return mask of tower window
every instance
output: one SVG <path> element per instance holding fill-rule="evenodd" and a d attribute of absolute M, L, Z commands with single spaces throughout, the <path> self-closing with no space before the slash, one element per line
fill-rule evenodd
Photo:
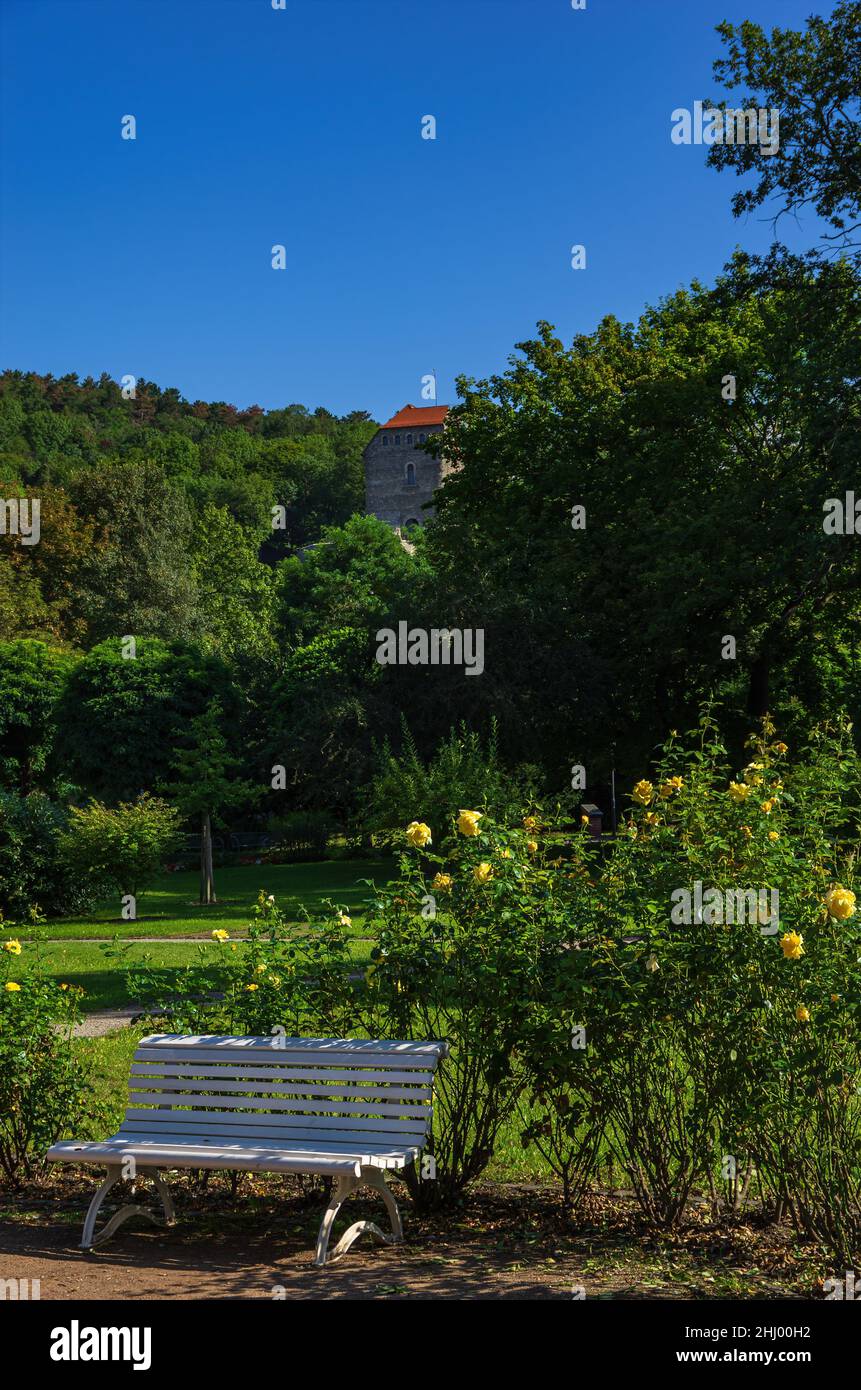
<path fill-rule="evenodd" d="M 420 433 L 418 437 L 419 443 L 424 443 L 426 437 L 424 433 Z"/>
<path fill-rule="evenodd" d="M 400 434 L 396 434 L 394 440 L 395 444 L 399 446 L 401 442 L 401 438 Z"/>
<path fill-rule="evenodd" d="M 406 444 L 411 447 L 413 443 L 413 438 L 411 434 L 406 435 Z"/>
<path fill-rule="evenodd" d="M 415 465 L 411 463 L 406 464 L 405 476 L 407 485 L 415 485 L 416 481 L 416 474 Z"/>
<path fill-rule="evenodd" d="M 388 434 L 383 434 L 382 442 L 383 446 L 388 446 L 389 442 Z"/>

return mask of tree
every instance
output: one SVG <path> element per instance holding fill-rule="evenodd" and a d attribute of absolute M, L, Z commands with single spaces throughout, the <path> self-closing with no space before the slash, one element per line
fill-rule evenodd
<path fill-rule="evenodd" d="M 272 630 L 273 594 L 273 570 L 258 559 L 257 548 L 226 509 L 207 505 L 192 530 L 190 546 L 203 634 L 206 644 L 230 662 L 271 661 L 275 653 Z"/>
<path fill-rule="evenodd" d="M 171 763 L 178 776 L 175 781 L 164 786 L 165 793 L 173 797 L 185 817 L 198 819 L 201 830 L 200 876 L 200 904 L 205 905 L 216 903 L 212 849 L 212 822 L 219 823 L 221 811 L 244 804 L 260 792 L 251 782 L 237 780 L 230 775 L 240 764 L 240 759 L 232 756 L 221 728 L 222 708 L 214 699 L 203 713 L 191 720 L 189 745 L 177 750 Z"/>
<path fill-rule="evenodd" d="M 370 632 L 396 612 L 402 615 L 412 606 L 417 588 L 428 575 L 428 566 L 421 553 L 410 554 L 390 526 L 372 516 L 354 516 L 341 527 L 325 528 L 319 542 L 304 553 L 282 561 L 277 570 L 277 619 L 279 631 L 293 644 L 302 644 L 330 625 L 364 627 Z"/>
<path fill-rule="evenodd" d="M 286 791 L 292 809 L 336 809 L 342 814 L 348 812 L 372 768 L 374 731 L 381 732 L 374 718 L 374 692 L 382 676 L 382 668 L 374 662 L 368 632 L 345 626 L 326 628 L 287 654 L 281 673 L 269 690 L 260 761 L 267 769 L 283 765 L 287 779 L 285 790 L 277 792 L 279 811 Z"/>
<path fill-rule="evenodd" d="M 148 462 L 138 464 L 114 462 L 80 474 L 74 479 L 73 494 L 77 506 L 95 525 L 103 544 L 91 557 L 82 576 L 89 600 L 86 616 L 92 639 L 130 634 L 188 639 L 197 629 L 196 590 L 187 547 L 192 515 L 182 491 L 169 481 L 161 468 Z"/>
<path fill-rule="evenodd" d="M 242 707 L 227 666 L 216 654 L 205 655 L 187 642 L 166 642 L 153 637 L 135 639 L 134 648 L 115 639 L 99 644 L 78 663 L 66 683 L 57 708 L 57 734 L 52 765 L 89 794 L 111 803 L 134 799 L 142 790 L 152 790 L 168 775 L 174 750 L 181 745 L 191 719 L 204 712 L 213 695 L 219 699 L 231 721 L 237 721 Z"/>
<path fill-rule="evenodd" d="M 0 497 L 26 497 L 38 500 L 40 532 L 38 544 L 25 546 L 14 535 L 0 535 L 0 630 L 4 635 L 47 639 L 56 644 L 77 644 L 86 640 L 88 633 L 88 615 L 91 605 L 86 576 L 104 550 L 105 541 L 98 536 L 95 526 L 79 513 L 63 489 L 48 485 L 25 487 L 9 479 L 0 482 Z"/>
<path fill-rule="evenodd" d="M 75 661 L 72 656 L 40 642 L 22 640 L 18 641 L 0 641 L 0 783 L 18 789 L 24 796 L 43 782 L 54 738 L 56 708 Z"/>
<path fill-rule="evenodd" d="M 774 28 L 769 36 L 757 23 L 720 24 L 717 30 L 726 45 L 726 56 L 713 63 L 714 75 L 732 89 L 745 85 L 747 93 L 733 101 L 733 107 L 776 108 L 780 111 L 779 149 L 767 154 L 758 143 L 712 144 L 707 162 L 717 169 L 734 168 L 739 176 L 753 172 L 758 180 L 755 187 L 735 194 L 731 204 L 735 217 L 758 208 L 775 195 L 783 200 L 775 219 L 810 206 L 834 228 L 830 237 L 846 241 L 861 229 L 861 0 L 839 0 L 829 18 L 811 17 L 804 32 Z M 710 103 L 726 110 L 728 102 Z"/>

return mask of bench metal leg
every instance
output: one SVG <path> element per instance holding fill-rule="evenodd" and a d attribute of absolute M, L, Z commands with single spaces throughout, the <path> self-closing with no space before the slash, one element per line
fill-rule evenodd
<path fill-rule="evenodd" d="M 175 1220 L 175 1210 L 166 1184 L 157 1170 L 149 1170 L 161 1201 L 164 1214 L 163 1219 L 143 1206 L 135 1203 L 124 1205 L 112 1215 L 98 1234 L 94 1234 L 97 1215 L 109 1191 L 123 1176 L 122 1164 L 108 1165 L 107 1175 L 92 1200 L 85 1219 L 80 1248 L 86 1250 L 102 1244 L 126 1221 L 133 1216 L 141 1216 L 157 1225 L 171 1226 Z"/>
<path fill-rule="evenodd" d="M 332 1263 L 341 1258 L 361 1234 L 368 1233 L 381 1243 L 392 1244 L 401 1243 L 403 1239 L 401 1217 L 394 1197 L 387 1185 L 382 1170 L 374 1168 L 363 1169 L 360 1179 L 353 1176 L 341 1176 L 337 1180 L 319 1229 L 314 1265 L 321 1266 Z M 386 1234 L 372 1221 L 358 1221 L 348 1228 L 330 1255 L 327 1254 L 332 1227 L 341 1205 L 352 1192 L 362 1185 L 368 1185 L 380 1192 L 389 1214 L 392 1230 L 392 1234 Z"/>

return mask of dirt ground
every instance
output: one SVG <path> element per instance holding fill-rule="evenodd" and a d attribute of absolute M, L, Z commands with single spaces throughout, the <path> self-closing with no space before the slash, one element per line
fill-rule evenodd
<path fill-rule="evenodd" d="M 404 1198 L 405 1245 L 380 1248 L 365 1234 L 339 1263 L 321 1270 L 313 1267 L 313 1248 L 324 1199 L 321 1189 L 303 1192 L 295 1180 L 244 1178 L 233 1196 L 228 1175 L 218 1174 L 205 1189 L 186 1177 L 172 1179 L 178 1223 L 161 1230 L 140 1219 L 128 1222 L 103 1248 L 85 1254 L 77 1249 L 84 1212 L 95 1183 L 73 1177 L 54 1179 L 50 1187 L 36 1187 L 0 1202 L 0 1279 L 39 1280 L 42 1300 L 158 1299 L 460 1299 L 570 1300 L 576 1297 L 611 1299 L 821 1298 L 815 1259 L 795 1246 L 790 1232 L 743 1219 L 713 1227 L 705 1211 L 693 1211 L 683 1230 L 656 1237 L 646 1232 L 629 1199 L 619 1196 L 594 1198 L 589 1212 L 574 1220 L 563 1214 L 554 1190 L 509 1184 L 478 1187 L 463 1205 L 440 1216 L 417 1217 Z M 363 1217 L 382 1221 L 375 1202 L 352 1199 L 336 1225 L 335 1239 L 348 1223 Z M 135 1199 L 147 1204 L 150 1194 L 143 1183 Z"/>

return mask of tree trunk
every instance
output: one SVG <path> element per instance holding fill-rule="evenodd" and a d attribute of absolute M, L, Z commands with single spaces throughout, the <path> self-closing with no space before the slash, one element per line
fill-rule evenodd
<path fill-rule="evenodd" d="M 202 812 L 201 831 L 200 890 L 200 905 L 206 905 L 213 904 L 217 901 L 214 889 L 212 853 L 212 838 L 210 813 Z"/>

